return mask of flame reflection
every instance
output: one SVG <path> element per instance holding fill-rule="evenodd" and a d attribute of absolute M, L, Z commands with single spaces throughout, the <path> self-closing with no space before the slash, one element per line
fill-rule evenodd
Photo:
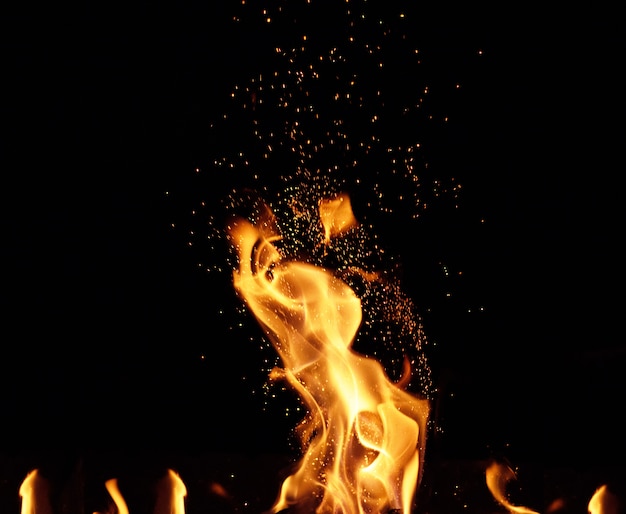
<path fill-rule="evenodd" d="M 362 320 L 361 302 L 349 285 L 336 277 L 328 270 L 305 262 L 284 260 L 275 244 L 280 239 L 273 216 L 268 210 L 267 217 L 254 224 L 242 218 L 235 219 L 229 227 L 229 237 L 239 256 L 239 267 L 234 273 L 234 286 L 256 318 L 279 354 L 284 368 L 272 370 L 271 379 L 284 379 L 300 396 L 309 413 L 297 428 L 302 454 L 295 471 L 283 483 L 277 499 L 270 512 L 276 513 L 291 507 L 318 513 L 378 513 L 392 509 L 408 514 L 419 479 L 424 448 L 429 405 L 427 400 L 415 396 L 389 380 L 381 363 L 352 351 L 351 346 Z M 327 239 L 356 224 L 347 197 L 341 197 L 335 202 L 320 202 L 320 215 Z"/>

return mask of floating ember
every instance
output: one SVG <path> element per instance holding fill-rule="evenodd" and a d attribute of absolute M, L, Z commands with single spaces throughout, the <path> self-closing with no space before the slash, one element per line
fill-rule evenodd
<path fill-rule="evenodd" d="M 240 217 L 229 226 L 232 243 L 239 254 L 239 267 L 234 274 L 234 285 L 272 342 L 281 359 L 283 367 L 272 370 L 271 379 L 284 379 L 300 396 L 309 413 L 297 428 L 301 446 L 301 458 L 295 471 L 284 481 L 278 498 L 270 511 L 274 513 L 290 508 L 304 512 L 356 514 L 395 510 L 409 514 L 419 478 L 424 454 L 429 401 L 404 390 L 411 373 L 408 365 L 403 379 L 397 383 L 391 382 L 379 361 L 356 353 L 351 347 L 362 320 L 361 302 L 351 287 L 327 269 L 302 261 L 284 259 L 277 245 L 281 238 L 270 209 L 254 224 Z M 320 202 L 320 216 L 327 240 L 347 230 L 356 223 L 347 196 L 337 200 Z"/>

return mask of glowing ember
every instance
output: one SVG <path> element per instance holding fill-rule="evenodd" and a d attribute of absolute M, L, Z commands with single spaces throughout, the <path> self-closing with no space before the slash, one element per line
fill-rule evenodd
<path fill-rule="evenodd" d="M 273 214 L 269 210 L 255 225 L 241 218 L 235 219 L 229 227 L 230 240 L 238 252 L 239 267 L 234 273 L 234 285 L 272 342 L 281 359 L 284 368 L 272 370 L 271 378 L 285 380 L 297 391 L 307 408 L 308 415 L 298 427 L 302 456 L 295 471 L 284 481 L 279 495 L 270 512 L 276 513 L 290 507 L 307 512 L 355 514 L 360 513 L 379 513 L 392 508 L 408 514 L 419 480 L 425 444 L 426 425 L 430 407 L 428 401 L 409 393 L 397 383 L 391 382 L 379 362 L 354 352 L 351 347 L 362 320 L 361 302 L 349 285 L 326 269 L 303 261 L 284 260 L 276 244 L 280 239 Z M 332 201 L 320 202 L 320 215 L 327 237 L 335 235 L 356 223 L 346 196 Z M 402 385 L 409 380 L 405 375 Z"/>

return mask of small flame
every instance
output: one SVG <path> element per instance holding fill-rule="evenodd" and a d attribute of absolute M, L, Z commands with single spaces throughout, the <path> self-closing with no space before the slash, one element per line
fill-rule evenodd
<path fill-rule="evenodd" d="M 42 477 L 39 470 L 35 469 L 27 474 L 20 487 L 19 494 L 22 499 L 21 510 L 21 514 L 52 514 L 52 509 L 49 502 L 49 488 L 48 481 Z"/>
<path fill-rule="evenodd" d="M 606 484 L 604 484 L 597 489 L 592 496 L 588 504 L 588 510 L 589 514 L 618 514 L 620 510 L 620 503 L 616 495 L 611 492 Z"/>
<path fill-rule="evenodd" d="M 305 262 L 284 260 L 274 243 L 280 239 L 269 212 L 269 221 L 253 224 L 243 219 L 236 219 L 228 230 L 239 257 L 239 269 L 234 272 L 234 286 L 267 334 L 285 367 L 271 371 L 271 379 L 285 379 L 297 392 L 307 407 L 308 415 L 298 427 L 302 456 L 294 473 L 285 480 L 271 512 L 276 513 L 293 506 L 308 512 L 354 514 L 379 513 L 390 508 L 408 514 L 419 479 L 425 442 L 429 402 L 405 391 L 400 384 L 390 382 L 380 362 L 356 353 L 351 346 L 362 320 L 361 302 L 349 285 L 325 269 Z M 347 196 L 320 202 L 320 216 L 328 239 L 356 224 Z"/>
<path fill-rule="evenodd" d="M 160 480 L 157 489 L 157 496 L 156 505 L 154 510 L 154 514 L 185 514 L 185 500 L 187 493 L 186 486 L 178 474 L 169 468 L 166 476 Z"/>
<path fill-rule="evenodd" d="M 319 212 L 321 221 L 324 228 L 325 236 L 325 243 L 328 244 L 332 238 L 345 232 L 351 228 L 357 226 L 358 223 L 353 213 L 350 201 L 347 195 L 343 194 L 331 199 L 324 199 L 319 202 Z"/>
<path fill-rule="evenodd" d="M 506 492 L 507 485 L 517 477 L 514 472 L 510 467 L 497 462 L 492 462 L 488 467 L 486 471 L 486 481 L 488 488 L 495 499 L 512 513 L 519 514 L 539 514 L 538 512 L 522 506 L 513 505 L 508 498 Z"/>
<path fill-rule="evenodd" d="M 115 477 L 105 482 L 105 486 L 111 497 L 117 509 L 117 514 L 129 514 L 129 511 L 125 501 L 119 489 L 118 485 L 118 481 Z"/>

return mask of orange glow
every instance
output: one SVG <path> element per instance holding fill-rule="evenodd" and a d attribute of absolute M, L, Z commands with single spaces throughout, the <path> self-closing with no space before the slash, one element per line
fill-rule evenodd
<path fill-rule="evenodd" d="M 255 225 L 243 219 L 234 220 L 228 230 L 239 257 L 239 268 L 234 273 L 234 286 L 256 318 L 279 354 L 283 368 L 272 370 L 270 378 L 285 380 L 299 395 L 307 408 L 307 415 L 296 429 L 301 443 L 301 457 L 294 472 L 282 484 L 280 492 L 270 512 L 277 513 L 291 506 L 304 512 L 354 514 L 378 513 L 393 509 L 409 514 L 421 472 L 430 404 L 426 399 L 419 398 L 403 389 L 403 384 L 391 382 L 378 361 L 356 353 L 350 348 L 362 321 L 361 301 L 352 289 L 328 270 L 305 262 L 284 260 L 274 243 L 280 239 L 272 213 L 268 211 L 268 217 Z M 333 200 L 320 202 L 320 216 L 328 238 L 342 232 L 357 223 L 346 195 Z"/>
<path fill-rule="evenodd" d="M 488 488 L 495 499 L 512 513 L 519 514 L 539 514 L 538 512 L 522 506 L 513 505 L 509 500 L 506 491 L 507 485 L 516 478 L 514 471 L 508 466 L 493 461 L 486 470 L 486 480 Z"/>
<path fill-rule="evenodd" d="M 223 485 L 217 482 L 212 482 L 209 486 L 209 491 L 219 497 L 227 499 L 231 499 L 232 497 Z"/>
<path fill-rule="evenodd" d="M 21 485 L 19 490 L 19 494 L 22 499 L 21 508 L 21 514 L 52 514 L 52 509 L 49 502 L 49 488 L 47 480 L 40 475 L 39 471 L 36 469 L 28 473 Z"/>
<path fill-rule="evenodd" d="M 545 512 L 548 514 L 552 513 L 561 512 L 567 507 L 567 504 L 564 498 L 557 498 L 550 502 L 550 503 L 547 507 Z"/>

